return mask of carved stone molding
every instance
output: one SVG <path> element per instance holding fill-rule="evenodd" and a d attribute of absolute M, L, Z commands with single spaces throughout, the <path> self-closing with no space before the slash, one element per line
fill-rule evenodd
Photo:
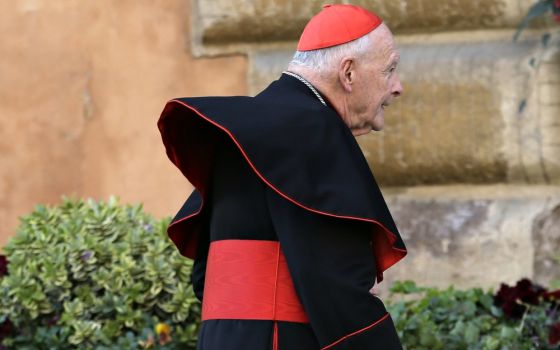
<path fill-rule="evenodd" d="M 326 3 L 352 3 L 370 9 L 382 17 L 396 34 L 417 33 L 428 33 L 452 31 L 509 28 L 516 27 L 531 5 L 531 1 L 521 0 L 454 0 L 450 1 L 428 0 L 362 0 L 350 1 L 336 0 L 332 1 L 318 0 L 193 0 L 193 50 L 196 55 L 211 55 L 246 51 L 248 45 L 276 42 L 292 42 L 297 40 L 307 21 Z"/>

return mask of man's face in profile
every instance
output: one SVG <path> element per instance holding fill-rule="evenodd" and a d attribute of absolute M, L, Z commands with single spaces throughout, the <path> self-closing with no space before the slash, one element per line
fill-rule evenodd
<path fill-rule="evenodd" d="M 366 134 L 372 130 L 378 131 L 384 128 L 384 109 L 390 105 L 394 98 L 402 94 L 402 86 L 397 71 L 397 67 L 399 60 L 399 55 L 396 49 L 393 37 L 388 28 L 383 24 L 372 33 L 373 46 L 363 56 L 356 60 L 355 81 L 351 102 L 351 111 L 354 116 L 353 123 L 354 135 Z"/>

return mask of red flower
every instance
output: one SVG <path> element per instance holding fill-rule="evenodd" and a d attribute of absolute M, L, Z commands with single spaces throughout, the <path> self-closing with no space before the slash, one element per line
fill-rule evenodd
<path fill-rule="evenodd" d="M 553 7 L 553 15 L 555 20 L 559 22 L 560 22 L 560 0 L 555 0 Z"/>
<path fill-rule="evenodd" d="M 494 297 L 494 305 L 501 307 L 503 311 L 506 316 L 515 319 L 520 319 L 525 311 L 526 307 L 522 305 L 517 302 L 517 294 L 515 288 L 508 286 L 504 284 L 501 284 L 500 289 Z"/>
<path fill-rule="evenodd" d="M 8 272 L 7 269 L 8 262 L 6 256 L 2 255 L 0 255 L 0 277 L 7 275 Z"/>
<path fill-rule="evenodd" d="M 522 279 L 517 283 L 515 288 L 518 294 L 518 297 L 522 302 L 534 305 L 538 305 L 540 297 L 545 293 L 546 293 L 546 289 L 536 284 L 533 284 L 530 280 L 526 279 Z"/>
<path fill-rule="evenodd" d="M 494 297 L 494 304 L 499 307 L 501 307 L 505 315 L 511 318 L 520 319 L 527 308 L 522 303 L 538 305 L 541 297 L 546 293 L 546 290 L 538 285 L 534 284 L 529 279 L 523 279 L 518 281 L 515 287 L 510 287 L 504 284 L 501 284 L 500 289 Z"/>
<path fill-rule="evenodd" d="M 560 342 L 560 322 L 550 326 L 549 331 L 549 340 L 548 340 L 550 345 L 555 345 Z"/>

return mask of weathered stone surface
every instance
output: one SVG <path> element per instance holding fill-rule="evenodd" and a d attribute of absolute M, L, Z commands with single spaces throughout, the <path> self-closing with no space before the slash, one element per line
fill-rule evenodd
<path fill-rule="evenodd" d="M 293 55 L 293 50 L 282 50 L 277 48 L 272 50 L 265 50 L 251 51 L 248 56 L 249 60 L 248 83 L 250 95 L 254 95 L 268 86 L 272 81 L 276 80 L 287 67 Z"/>
<path fill-rule="evenodd" d="M 202 54 L 235 50 L 231 44 L 260 43 L 275 41 L 291 41 L 297 39 L 308 20 L 319 11 L 325 2 L 317 0 L 304 1 L 294 0 L 217 0 L 211 1 L 197 0 L 193 9 L 196 14 L 193 30 L 195 36 L 196 54 Z M 372 10 L 381 16 L 396 33 L 452 31 L 494 28 L 512 28 L 517 26 L 531 5 L 530 1 L 514 0 L 456 0 L 452 1 L 420 0 L 411 1 L 401 0 L 392 1 L 376 0 L 361 0 L 350 2 Z M 329 3 L 348 3 L 349 1 L 336 0 Z M 212 46 L 221 46 L 217 50 Z"/>
<path fill-rule="evenodd" d="M 130 1 L 108 1 L 80 2 L 64 0 L 3 1 L 0 7 L 0 117 L 0 247 L 13 235 L 19 216 L 29 212 L 38 203 L 57 203 L 63 194 L 104 198 L 112 194 L 120 196 L 123 202 L 143 202 L 147 210 L 158 216 L 172 215 L 180 206 L 192 188 L 166 158 L 156 123 L 165 102 L 174 97 L 189 95 L 246 94 L 246 58 L 241 56 L 194 60 L 187 49 L 189 2 L 184 0 L 142 2 Z"/>
<path fill-rule="evenodd" d="M 533 239 L 536 251 L 534 263 L 535 278 L 543 284 L 548 285 L 550 281 L 560 280 L 560 206 L 556 206 L 551 209 L 544 212 L 535 220 L 533 227 Z"/>
<path fill-rule="evenodd" d="M 560 66 L 558 38 L 553 39 L 555 44 L 543 49 L 538 39 L 512 43 L 511 32 L 480 42 L 480 33 L 474 34 L 471 41 L 466 40 L 464 34 L 446 35 L 398 36 L 401 54 L 400 74 L 404 85 L 404 94 L 386 111 L 386 129 L 380 132 L 357 138 L 378 179 L 384 185 L 407 185 L 453 183 L 497 183 L 501 182 L 560 183 L 560 112 L 560 86 L 557 67 Z M 263 50 L 250 53 L 249 85 L 252 92 L 256 92 L 278 77 L 291 58 L 292 52 L 288 50 Z"/>
<path fill-rule="evenodd" d="M 560 186 L 511 186 L 496 185 L 492 186 L 435 186 L 385 190 L 386 199 L 409 251 L 409 255 L 401 262 L 387 271 L 385 275 L 386 280 L 379 286 L 384 293 L 394 280 L 412 279 L 423 285 L 446 287 L 451 284 L 461 288 L 476 286 L 497 287 L 500 282 L 511 283 L 523 277 L 536 278 L 541 282 L 548 281 L 560 272 L 560 263 L 551 261 L 551 256 L 560 254 Z"/>

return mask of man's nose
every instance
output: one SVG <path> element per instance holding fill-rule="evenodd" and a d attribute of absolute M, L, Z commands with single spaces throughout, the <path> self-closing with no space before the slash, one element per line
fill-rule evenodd
<path fill-rule="evenodd" d="M 398 75 L 396 75 L 396 79 L 393 85 L 392 94 L 395 97 L 400 96 L 403 92 L 403 88 L 400 79 Z"/>

